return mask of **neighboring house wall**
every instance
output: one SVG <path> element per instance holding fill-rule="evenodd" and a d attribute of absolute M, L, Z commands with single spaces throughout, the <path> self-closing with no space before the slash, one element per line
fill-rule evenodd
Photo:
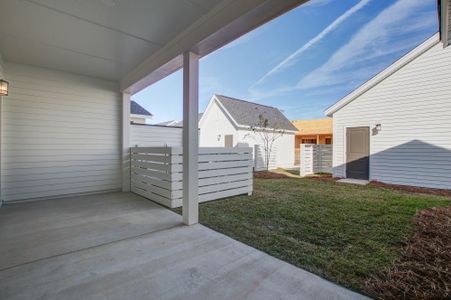
<path fill-rule="evenodd" d="M 324 119 L 304 120 L 297 120 L 291 121 L 294 126 L 298 129 L 295 139 L 295 163 L 296 165 L 300 164 L 301 144 L 332 144 L 332 138 L 333 126 L 331 118 L 322 118 Z"/>
<path fill-rule="evenodd" d="M 182 147 L 182 138 L 183 128 L 177 127 L 162 126 L 150 125 L 130 125 L 130 147 L 150 147 L 169 146 Z"/>
<path fill-rule="evenodd" d="M 313 144 L 326 144 L 328 138 L 329 140 L 329 144 L 331 144 L 332 138 L 332 134 L 328 134 L 324 135 L 320 134 L 321 135 L 296 135 L 295 143 L 296 148 L 299 148 L 301 144 L 305 143 L 306 140 L 310 140 L 314 141 Z"/>
<path fill-rule="evenodd" d="M 215 101 L 209 109 L 208 113 L 204 115 L 201 121 L 200 128 L 200 132 L 199 147 L 224 147 L 225 143 L 224 135 L 233 135 L 233 143 L 235 147 L 239 140 L 238 131 L 236 128 L 231 122 L 223 111 Z M 221 137 L 218 140 L 218 135 Z"/>
<path fill-rule="evenodd" d="M 286 133 L 276 139 L 273 145 L 273 151 L 272 155 L 275 154 L 276 162 L 275 167 L 290 168 L 294 165 L 295 154 L 293 150 L 294 146 L 295 134 L 293 133 Z M 239 146 L 251 147 L 255 147 L 256 144 L 264 146 L 264 142 L 260 135 L 256 134 L 251 131 L 244 130 L 240 130 L 238 133 L 240 144 Z"/>
<path fill-rule="evenodd" d="M 333 114 L 334 133 L 333 154 L 334 176 L 345 177 L 346 143 L 345 139 L 347 127 L 370 126 L 370 179 L 395 184 L 422 186 L 436 188 L 451 188 L 451 83 L 451 47 L 444 49 L 442 45 L 437 44 L 390 76 Z M 382 129 L 379 133 L 372 135 L 372 131 L 376 123 L 381 123 Z"/>
<path fill-rule="evenodd" d="M 2 166 L 2 196 L 4 201 L 9 201 L 113 190 L 120 190 L 121 183 L 121 99 L 116 82 L 107 81 L 29 66 L 7 63 L 5 67 L 10 83 L 10 96 L 4 97 L 3 130 L 4 139 L 2 145 L 4 152 Z"/>
<path fill-rule="evenodd" d="M 257 144 L 264 145 L 259 135 L 250 130 L 237 129 L 228 118 L 222 108 L 214 102 L 209 109 L 208 113 L 205 114 L 200 125 L 200 147 L 224 147 L 225 143 L 224 139 L 225 135 L 233 135 L 233 145 L 241 147 L 253 147 Z M 274 152 L 276 153 L 277 163 L 277 167 L 293 167 L 294 161 L 294 133 L 285 133 L 282 137 L 278 138 L 274 144 Z M 220 134 L 220 140 L 217 139 Z"/>

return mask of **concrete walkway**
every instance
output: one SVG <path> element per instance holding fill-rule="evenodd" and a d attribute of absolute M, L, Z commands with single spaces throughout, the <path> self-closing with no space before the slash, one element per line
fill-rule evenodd
<path fill-rule="evenodd" d="M 369 184 L 369 182 L 368 180 L 356 179 L 349 178 L 345 178 L 337 181 L 339 183 L 343 183 L 359 185 L 365 185 Z"/>
<path fill-rule="evenodd" d="M 0 299 L 7 299 L 260 299 L 365 299 L 360 295 L 352 292 L 200 225 L 188 227 L 180 224 L 180 216 L 138 196 L 126 193 L 113 193 L 101 195 L 69 198 L 3 206 L 0 210 Z"/>

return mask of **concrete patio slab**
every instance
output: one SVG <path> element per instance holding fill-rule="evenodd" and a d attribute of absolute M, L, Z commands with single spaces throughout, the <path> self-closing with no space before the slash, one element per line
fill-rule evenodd
<path fill-rule="evenodd" d="M 76 205 L 69 204 L 64 200 L 55 200 L 54 207 L 47 207 L 50 201 L 22 204 L 22 208 L 6 207 L 1 209 L 0 224 L 17 231 L 17 235 L 0 227 L 0 237 L 5 248 L 1 255 L 6 255 L 15 262 L 11 264 L 3 258 L 0 273 L 0 299 L 7 299 L 223 299 L 365 299 L 365 297 L 336 285 L 310 273 L 279 260 L 201 225 L 188 227 L 180 225 L 180 216 L 166 209 L 134 195 L 117 193 L 118 195 L 102 196 L 97 203 L 94 196 L 90 201 L 93 210 L 97 209 L 101 216 L 97 223 L 93 221 L 95 213 L 88 209 L 90 205 L 86 202 L 78 213 L 69 211 L 78 210 Z M 96 234 L 83 241 L 79 222 L 74 220 L 75 215 L 85 220 L 84 213 Z M 101 212 L 108 203 L 109 208 L 105 207 L 113 217 L 121 214 L 128 209 L 130 214 L 138 208 L 147 213 L 147 218 L 135 213 L 136 219 L 125 213 L 122 218 L 109 218 Z M 7 224 L 4 220 L 14 221 L 13 215 L 24 216 L 28 214 L 28 218 L 23 220 L 27 228 L 20 229 L 18 225 Z M 22 253 L 19 246 L 21 244 L 40 249 L 35 256 L 32 249 L 26 251 L 25 259 L 20 260 Z M 76 237 L 72 240 L 70 227 L 59 214 L 66 215 L 76 229 Z M 103 227 L 112 227 L 118 234 L 115 239 L 113 233 L 96 228 L 103 219 L 106 223 Z M 57 248 L 57 242 L 52 236 L 52 228 L 57 231 L 63 245 Z M 32 232 L 40 233 L 41 239 L 33 239 Z M 75 247 L 75 241 L 81 241 L 85 248 Z M 24 212 L 32 207 L 40 213 Z M 68 227 L 64 233 L 58 231 L 58 227 Z M 49 220 L 45 220 L 45 210 L 49 210 Z M 122 197 L 124 203 L 104 198 L 118 199 Z M 145 226 L 150 232 L 141 234 Z M 8 243 L 3 243 L 3 236 L 7 237 Z M 103 231 L 108 238 L 102 237 Z M 152 227 L 154 219 L 156 227 Z M 119 210 L 115 213 L 113 207 Z M 161 219 L 167 219 L 166 224 Z"/>
<path fill-rule="evenodd" d="M 349 178 L 345 178 L 337 181 L 337 182 L 342 183 L 354 184 L 359 185 L 365 185 L 369 184 L 369 182 L 368 180 L 354 179 Z"/>
<path fill-rule="evenodd" d="M 0 210 L 0 242 L 5 246 L 0 247 L 0 269 L 6 268 L 37 260 L 104 244 L 180 225 L 182 221 L 181 217 L 162 207 L 137 195 L 130 193 L 107 193 L 103 194 L 12 204 L 3 206 Z"/>

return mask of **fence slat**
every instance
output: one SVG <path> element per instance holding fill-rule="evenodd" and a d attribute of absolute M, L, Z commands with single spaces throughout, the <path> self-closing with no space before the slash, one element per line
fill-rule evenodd
<path fill-rule="evenodd" d="M 182 205 L 183 183 L 182 147 L 131 147 L 131 191 L 169 207 L 177 207 Z M 215 148 L 199 148 L 199 202 L 208 201 L 252 192 L 253 161 L 252 156 L 252 148 L 239 147 L 235 148 Z"/>
<path fill-rule="evenodd" d="M 224 161 L 245 160 L 252 160 L 252 154 L 250 153 L 243 153 L 241 154 L 226 154 L 228 155 L 220 154 L 204 154 L 199 156 L 199 162 L 205 162 L 212 161 L 219 162 Z"/>
<path fill-rule="evenodd" d="M 300 171 L 300 176 L 305 176 L 318 173 L 332 173 L 332 145 L 314 144 L 301 144 Z"/>
<path fill-rule="evenodd" d="M 243 161 L 237 161 L 221 162 L 217 162 L 199 163 L 199 171 L 205 170 L 220 169 L 232 168 L 243 167 L 252 167 L 253 162 L 250 160 L 245 160 Z"/>
<path fill-rule="evenodd" d="M 245 180 L 249 179 L 249 175 L 246 173 L 242 174 L 235 174 L 217 177 L 210 177 L 199 179 L 199 187 L 207 185 L 222 183 L 229 182 Z"/>
<path fill-rule="evenodd" d="M 251 184 L 250 180 L 248 178 L 248 180 L 226 183 L 221 183 L 220 190 L 227 190 L 250 186 Z M 199 195 L 207 193 L 216 192 L 218 191 L 218 186 L 216 185 L 208 185 L 210 186 L 205 186 L 199 187 Z"/>
<path fill-rule="evenodd" d="M 199 202 L 203 202 L 222 198 L 234 196 L 239 195 L 247 194 L 252 192 L 252 186 L 247 186 L 249 187 L 240 188 L 233 190 L 220 191 L 213 193 L 199 195 Z"/>

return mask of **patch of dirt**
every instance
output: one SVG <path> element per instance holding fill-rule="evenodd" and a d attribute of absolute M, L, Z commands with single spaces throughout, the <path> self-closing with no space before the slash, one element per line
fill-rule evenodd
<path fill-rule="evenodd" d="M 420 193 L 436 195 L 445 196 L 451 196 L 451 190 L 439 189 L 428 188 L 416 187 L 412 186 L 400 185 L 388 184 L 376 181 L 372 181 L 371 180 L 370 185 L 383 188 L 387 188 L 392 189 L 406 191 L 416 193 Z"/>
<path fill-rule="evenodd" d="M 261 171 L 257 172 L 254 172 L 254 178 L 267 179 L 286 179 L 290 178 L 290 177 L 284 174 L 272 172 L 266 171 Z"/>
<path fill-rule="evenodd" d="M 340 178 L 335 178 L 330 174 L 322 174 L 320 175 L 309 176 L 303 177 L 307 179 L 308 179 L 324 181 L 335 181 L 339 179 Z"/>
<path fill-rule="evenodd" d="M 365 284 L 366 290 L 369 294 L 377 299 L 451 299 L 451 207 L 441 207 L 421 210 L 414 216 L 415 228 L 414 235 L 407 241 L 399 260 L 395 261 L 392 267 L 387 270 L 380 276 L 367 280 Z"/>

